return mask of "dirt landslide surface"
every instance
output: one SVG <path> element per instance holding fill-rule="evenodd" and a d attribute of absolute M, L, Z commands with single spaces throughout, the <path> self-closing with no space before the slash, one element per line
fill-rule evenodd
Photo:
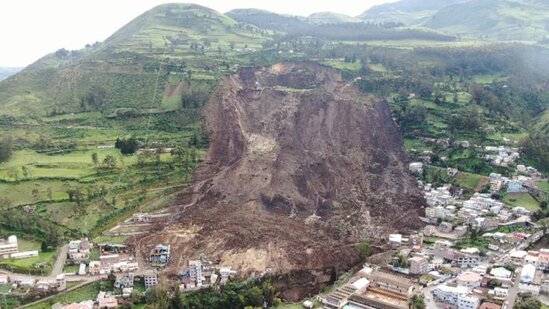
<path fill-rule="evenodd" d="M 419 217 L 423 200 L 414 180 L 407 172 L 407 160 L 398 131 L 386 103 L 362 94 L 335 70 L 313 63 L 283 63 L 264 68 L 242 69 L 239 73 L 226 78 L 209 101 L 204 111 L 205 124 L 212 137 L 206 160 L 195 174 L 195 185 L 183 194 L 178 204 L 168 210 L 175 214 L 167 224 L 140 241 L 143 254 L 156 243 L 165 242 L 172 244 L 173 260 L 165 272 L 175 274 L 190 260 L 204 254 L 238 270 L 241 275 L 267 271 L 273 274 L 287 274 L 280 280 L 286 290 L 284 297 L 297 299 L 332 281 L 337 274 L 357 264 L 357 242 L 367 237 L 382 244 L 388 233 L 421 227 Z"/>

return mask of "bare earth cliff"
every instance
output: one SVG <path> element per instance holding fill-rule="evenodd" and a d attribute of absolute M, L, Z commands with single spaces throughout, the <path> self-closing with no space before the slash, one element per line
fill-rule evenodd
<path fill-rule="evenodd" d="M 246 68 L 229 77 L 219 86 L 204 110 L 205 125 L 211 136 L 210 147 L 205 161 L 196 173 L 193 187 L 183 194 L 178 205 L 172 206 L 171 211 L 176 214 L 166 226 L 142 240 L 142 250 L 160 242 L 171 243 L 173 250 L 170 271 L 178 271 L 189 260 L 205 254 L 237 269 L 242 273 L 263 272 L 299 274 L 289 286 L 287 297 L 296 298 L 332 279 L 334 273 L 358 264 L 356 245 L 362 239 L 382 240 L 389 232 L 402 231 L 419 227 L 422 198 L 413 178 L 407 174 L 407 160 L 399 133 L 386 103 L 361 93 L 335 70 L 314 63 L 284 63 L 262 68 Z"/>

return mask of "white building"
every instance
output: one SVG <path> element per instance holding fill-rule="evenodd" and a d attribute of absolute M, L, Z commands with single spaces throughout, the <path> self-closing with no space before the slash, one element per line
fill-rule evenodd
<path fill-rule="evenodd" d="M 411 172 L 420 174 L 423 173 L 423 163 L 419 162 L 413 162 L 409 164 L 409 169 Z"/>
<path fill-rule="evenodd" d="M 476 273 L 472 272 L 465 272 L 463 273 L 457 277 L 457 282 L 458 286 L 463 286 L 469 288 L 475 288 L 480 286 L 483 278 L 482 276 Z"/>
<path fill-rule="evenodd" d="M 478 297 L 469 294 L 469 289 L 463 286 L 453 287 L 445 285 L 440 285 L 434 290 L 434 294 L 438 299 L 447 304 L 455 305 L 459 309 L 476 309 L 478 306 L 480 301 Z"/>
<path fill-rule="evenodd" d="M 196 283 L 200 283 L 203 281 L 202 277 L 202 264 L 200 260 L 192 260 L 188 262 L 189 268 L 189 273 L 191 281 L 195 282 Z"/>
<path fill-rule="evenodd" d="M 490 275 L 491 275 L 494 277 L 501 279 L 510 279 L 512 276 L 512 272 L 502 267 L 496 267 L 498 268 L 494 268 L 490 271 Z"/>
<path fill-rule="evenodd" d="M 0 240 L 0 255 L 7 255 L 18 252 L 18 243 L 17 236 L 13 235 L 12 235 L 7 238 L 7 240 Z"/>

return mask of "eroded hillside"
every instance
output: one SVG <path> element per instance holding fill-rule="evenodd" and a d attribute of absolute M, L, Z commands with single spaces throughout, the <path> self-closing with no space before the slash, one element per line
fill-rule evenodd
<path fill-rule="evenodd" d="M 345 269 L 357 263 L 356 244 L 362 239 L 380 239 L 389 232 L 419 227 L 420 194 L 406 168 L 406 157 L 399 134 L 385 103 L 363 95 L 332 69 L 315 64 L 281 64 L 259 69 L 244 69 L 226 79 L 215 92 L 204 110 L 206 128 L 211 134 L 211 143 L 206 160 L 195 175 L 195 185 L 171 211 L 178 214 L 163 230 L 145 238 L 143 250 L 161 241 L 171 244 L 175 250 L 172 270 L 180 269 L 186 261 L 204 253 L 244 272 L 259 271 L 287 272 L 300 271 Z M 312 280 L 312 285 L 302 284 L 294 291 L 296 296 L 319 283 Z M 316 277 L 320 281 L 330 281 L 330 275 Z"/>

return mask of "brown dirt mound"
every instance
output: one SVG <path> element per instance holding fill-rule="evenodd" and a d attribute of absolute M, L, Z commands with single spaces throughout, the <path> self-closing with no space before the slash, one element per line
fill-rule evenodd
<path fill-rule="evenodd" d="M 318 280 L 308 280 L 309 284 L 299 283 L 289 295 L 294 298 L 310 291 L 325 281 L 333 279 L 333 274 L 357 264 L 356 244 L 363 238 L 382 240 L 387 233 L 421 227 L 419 214 L 423 200 L 413 178 L 407 173 L 407 160 L 398 131 L 386 103 L 362 94 L 335 70 L 314 63 L 282 64 L 269 67 L 241 69 L 239 73 L 229 77 L 219 86 L 204 110 L 205 124 L 211 135 L 211 143 L 205 162 L 195 174 L 195 184 L 171 210 L 178 214 L 163 230 L 142 239 L 149 246 L 161 241 L 171 243 L 175 253 L 169 271 L 177 271 L 189 260 L 203 253 L 238 268 L 242 273 L 269 271 L 277 273 L 308 273 Z"/>

